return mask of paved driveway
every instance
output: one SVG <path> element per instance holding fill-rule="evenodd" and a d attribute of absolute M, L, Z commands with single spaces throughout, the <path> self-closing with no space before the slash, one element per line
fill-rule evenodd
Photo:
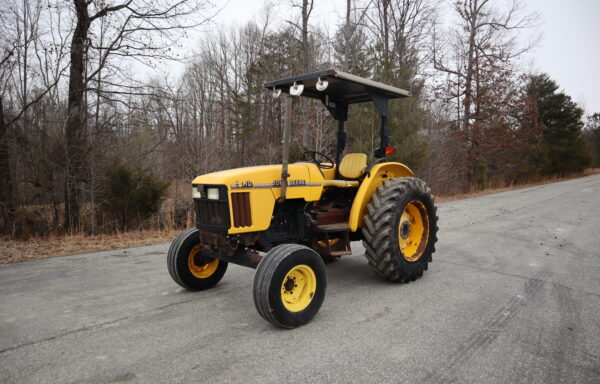
<path fill-rule="evenodd" d="M 354 383 L 505 383 L 600 383 L 600 175 L 585 178 L 447 203 L 439 206 L 440 226 L 438 250 L 425 276 L 412 284 L 396 285 L 380 280 L 367 266 L 360 243 L 353 244 L 354 254 L 328 266 L 329 285 L 325 302 L 312 323 L 294 330 L 276 329 L 257 314 L 252 299 L 253 270 L 232 265 L 216 289 L 192 294 L 179 288 L 168 276 L 165 258 L 168 244 L 0 266 L 0 382 L 13 383 L 127 382 Z"/>

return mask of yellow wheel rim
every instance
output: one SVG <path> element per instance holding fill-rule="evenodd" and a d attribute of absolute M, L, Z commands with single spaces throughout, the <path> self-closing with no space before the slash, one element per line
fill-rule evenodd
<path fill-rule="evenodd" d="M 297 265 L 289 271 L 283 280 L 281 287 L 281 297 L 284 307 L 291 312 L 299 312 L 306 308 L 311 302 L 315 294 L 317 285 L 315 273 L 313 271 L 308 265 Z"/>
<path fill-rule="evenodd" d="M 427 245 L 429 232 L 429 219 L 427 211 L 423 203 L 417 200 L 412 200 L 407 204 L 402 213 L 399 224 L 398 233 L 398 237 L 400 249 L 405 260 L 412 262 L 419 260 L 423 253 Z"/>
<path fill-rule="evenodd" d="M 189 269 L 193 276 L 203 279 L 207 278 L 214 274 L 218 267 L 219 263 L 219 259 L 215 259 L 212 261 L 201 265 L 196 264 L 196 256 L 200 253 L 202 245 L 198 244 L 191 250 L 188 256 L 188 265 Z"/>

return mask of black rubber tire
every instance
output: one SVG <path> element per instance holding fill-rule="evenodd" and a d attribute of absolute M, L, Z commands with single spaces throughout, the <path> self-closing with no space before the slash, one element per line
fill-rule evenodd
<path fill-rule="evenodd" d="M 423 180 L 412 177 L 397 178 L 384 182 L 372 196 L 372 200 L 367 206 L 368 213 L 364 216 L 365 224 L 362 230 L 366 257 L 370 266 L 376 273 L 393 282 L 404 283 L 415 280 L 423 275 L 424 271 L 428 269 L 428 263 L 432 261 L 432 255 L 435 251 L 435 244 L 437 240 L 437 210 L 435 206 L 435 199 L 430 189 Z M 408 261 L 403 257 L 398 240 L 399 223 L 401 215 L 406 205 L 413 200 L 419 200 L 426 208 L 429 219 L 429 230 L 428 243 L 420 258 L 415 261 Z"/>
<path fill-rule="evenodd" d="M 182 232 L 172 242 L 167 255 L 167 264 L 169 273 L 175 282 L 187 290 L 196 291 L 208 289 L 216 285 L 223 277 L 227 269 L 228 263 L 219 259 L 219 265 L 213 274 L 206 278 L 199 278 L 193 275 L 188 266 L 188 256 L 193 247 L 197 245 L 200 241 L 197 229 L 193 228 Z"/>
<path fill-rule="evenodd" d="M 284 244 L 275 247 L 269 251 L 259 264 L 255 276 L 253 290 L 254 302 L 258 312 L 264 319 L 279 327 L 286 328 L 294 328 L 308 323 L 316 314 L 324 301 L 327 284 L 327 276 L 325 264 L 319 255 L 313 250 L 305 246 L 294 244 Z M 308 307 L 298 312 L 289 311 L 284 305 L 281 298 L 281 289 L 285 276 L 294 266 L 303 264 L 309 266 L 315 274 L 317 284 L 315 293 Z"/>

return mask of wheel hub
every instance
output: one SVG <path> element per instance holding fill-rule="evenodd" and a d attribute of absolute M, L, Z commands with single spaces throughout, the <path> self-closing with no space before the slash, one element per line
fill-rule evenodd
<path fill-rule="evenodd" d="M 205 264 L 206 264 L 205 258 L 204 258 L 200 252 L 196 252 L 194 256 L 194 264 L 197 266 L 201 266 Z"/>
<path fill-rule="evenodd" d="M 411 224 L 409 221 L 405 221 L 401 223 L 400 228 L 400 235 L 402 239 L 406 239 L 409 237 L 412 227 L 411 228 Z"/>
<path fill-rule="evenodd" d="M 298 286 L 297 285 L 295 281 L 295 277 L 288 277 L 284 284 L 284 288 L 287 294 L 288 292 L 293 294 L 293 289 Z"/>
<path fill-rule="evenodd" d="M 214 259 L 203 256 L 201 252 L 202 248 L 201 244 L 197 244 L 190 252 L 188 256 L 188 264 L 189 270 L 194 277 L 203 279 L 209 277 L 216 271 L 219 264 L 219 259 Z"/>
<path fill-rule="evenodd" d="M 405 207 L 400 218 L 398 230 L 398 238 L 400 250 L 405 260 L 412 262 L 419 260 L 423 253 L 427 245 L 429 234 L 429 218 L 427 210 L 424 204 L 418 200 L 411 200 Z"/>
<path fill-rule="evenodd" d="M 281 299 L 283 304 L 286 309 L 292 312 L 297 312 L 302 310 L 309 306 L 316 291 L 316 276 L 312 268 L 306 265 L 295 265 L 285 276 L 281 285 Z"/>

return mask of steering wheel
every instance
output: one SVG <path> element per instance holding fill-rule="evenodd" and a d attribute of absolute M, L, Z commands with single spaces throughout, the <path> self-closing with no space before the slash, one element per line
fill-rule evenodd
<path fill-rule="evenodd" d="M 331 169 L 334 165 L 334 161 L 326 155 L 319 152 L 313 151 L 304 151 L 302 156 L 304 161 L 309 162 L 315 163 L 319 168 L 324 169 Z"/>

